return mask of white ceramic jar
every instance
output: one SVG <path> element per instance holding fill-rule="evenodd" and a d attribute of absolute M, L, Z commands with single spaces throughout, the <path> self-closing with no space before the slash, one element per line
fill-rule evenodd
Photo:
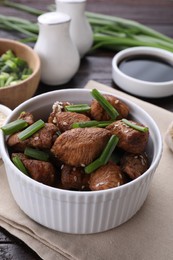
<path fill-rule="evenodd" d="M 80 55 L 80 57 L 83 57 L 90 49 L 93 43 L 93 33 L 90 25 L 85 15 L 86 0 L 56 0 L 56 9 L 58 12 L 62 12 L 66 13 L 71 17 L 70 32 L 71 37 L 73 41 L 76 45 Z"/>
<path fill-rule="evenodd" d="M 77 49 L 70 36 L 69 27 L 71 19 L 67 14 L 55 12 L 48 12 L 38 17 L 39 33 L 37 41 L 34 47 L 35 50 L 38 54 L 40 58 L 41 62 L 41 81 L 49 85 L 59 85 L 67 83 L 75 74 L 79 68 L 80 60 L 79 54 Z"/>

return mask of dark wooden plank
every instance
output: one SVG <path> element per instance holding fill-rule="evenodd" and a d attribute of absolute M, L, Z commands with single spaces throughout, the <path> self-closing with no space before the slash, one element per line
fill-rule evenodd
<path fill-rule="evenodd" d="M 20 240 L 10 234 L 5 230 L 2 228 L 1 227 L 0 238 L 0 259 L 3 260 L 24 260 L 22 259 L 29 260 L 40 260 L 41 258 L 32 250 L 25 244 Z"/>
<path fill-rule="evenodd" d="M 3 243 L 7 243 L 11 241 L 11 239 L 10 238 L 5 235 L 7 234 L 4 234 L 1 230 L 0 233 L 0 244 Z"/>
<path fill-rule="evenodd" d="M 27 247 L 22 244 L 14 244 L 8 243 L 10 244 L 0 244 L 0 259 L 3 260 L 36 260 L 40 260 L 41 258 L 39 257 L 32 251 Z"/>

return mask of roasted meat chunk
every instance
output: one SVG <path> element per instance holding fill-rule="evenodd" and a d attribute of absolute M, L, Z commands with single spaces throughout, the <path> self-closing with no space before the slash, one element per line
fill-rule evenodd
<path fill-rule="evenodd" d="M 15 133 L 8 137 L 7 142 L 8 146 L 12 148 L 13 150 L 14 151 L 19 152 L 23 152 L 26 147 L 27 147 L 29 142 L 29 138 L 24 141 L 22 141 L 18 138 L 18 134 L 20 133 Z"/>
<path fill-rule="evenodd" d="M 49 114 L 48 123 L 52 123 L 56 124 L 56 115 L 57 113 L 65 111 L 65 106 L 70 105 L 70 103 L 66 101 L 57 101 L 53 104 L 52 109 L 52 111 L 50 115 Z"/>
<path fill-rule="evenodd" d="M 113 162 L 109 161 L 106 165 L 102 166 L 92 173 L 89 181 L 89 186 L 91 190 L 95 191 L 99 190 L 103 190 L 112 188 L 117 187 L 123 184 L 124 184 L 123 175 L 122 171 L 121 171 L 120 167 Z"/>
<path fill-rule="evenodd" d="M 66 189 L 84 190 L 88 190 L 89 188 L 89 183 L 88 183 L 90 176 L 89 174 L 85 174 L 84 169 L 81 167 L 74 167 L 67 165 L 62 165 L 61 170 L 61 179 L 62 187 Z"/>
<path fill-rule="evenodd" d="M 122 171 L 128 175 L 131 179 L 135 179 L 141 175 L 147 170 L 149 165 L 148 161 L 148 157 L 147 157 L 146 153 L 136 154 L 129 153 L 125 153 L 122 157 L 120 163 Z"/>
<path fill-rule="evenodd" d="M 55 183 L 55 181 L 56 173 L 53 165 L 49 162 L 42 161 L 28 158 L 28 157 L 21 153 L 13 153 L 12 156 L 13 157 L 17 155 L 20 158 L 24 165 L 30 177 L 37 181 L 47 185 L 49 186 L 53 186 Z"/>
<path fill-rule="evenodd" d="M 41 149 L 50 149 L 53 143 L 55 138 L 54 139 L 57 129 L 57 128 L 54 124 L 50 123 L 46 123 L 45 126 L 29 138 L 23 141 L 21 141 L 18 137 L 18 133 L 16 133 L 10 136 L 7 141 L 8 146 L 13 148 L 16 151 L 24 151 L 24 150 L 26 147 L 27 146 L 33 147 Z"/>
<path fill-rule="evenodd" d="M 37 160 L 27 159 L 29 160 L 24 160 L 23 162 L 30 175 L 33 179 L 37 181 L 45 184 L 51 186 L 53 186 L 55 182 L 55 170 L 53 166 L 50 162 L 46 162 Z"/>
<path fill-rule="evenodd" d="M 27 112 L 23 112 L 19 115 L 18 119 L 22 119 L 26 121 L 28 124 L 29 125 L 33 124 L 34 122 L 34 117 L 31 113 Z"/>
<path fill-rule="evenodd" d="M 116 110 L 118 111 L 119 115 L 117 118 L 118 119 L 125 118 L 127 117 L 129 113 L 129 109 L 127 105 L 117 98 L 111 95 L 103 95 Z M 94 99 L 91 104 L 91 111 L 90 111 L 92 119 L 94 119 L 100 121 L 105 121 L 110 120 L 110 116 L 107 113 L 98 102 L 98 101 Z"/>
<path fill-rule="evenodd" d="M 71 125 L 76 122 L 79 122 L 90 121 L 90 118 L 83 114 L 72 112 L 58 112 L 60 113 L 56 113 L 56 125 L 60 131 L 61 132 L 63 132 L 71 129 Z"/>
<path fill-rule="evenodd" d="M 51 149 L 51 152 L 61 161 L 65 164 L 67 164 L 73 166 L 78 167 L 82 166 L 83 167 L 89 164 L 90 163 L 99 156 L 106 145 L 111 135 L 110 131 L 106 130 L 107 129 L 97 128 L 92 127 L 90 128 L 77 128 L 69 130 L 61 134 L 56 140 L 53 145 Z"/>
<path fill-rule="evenodd" d="M 23 163 L 23 160 L 29 159 L 30 158 L 23 153 L 12 153 L 11 155 L 11 159 L 12 158 L 16 156 L 20 158 L 20 161 L 21 159 Z"/>
<path fill-rule="evenodd" d="M 138 154 L 143 152 L 145 149 L 148 141 L 149 135 L 149 131 L 143 132 L 130 127 L 121 120 L 117 120 L 105 128 L 108 130 L 113 134 L 118 136 L 119 137 L 119 141 L 117 146 L 125 151 L 132 153 Z M 131 120 L 130 121 L 131 123 L 136 124 L 142 126 L 142 124 L 137 123 Z"/>

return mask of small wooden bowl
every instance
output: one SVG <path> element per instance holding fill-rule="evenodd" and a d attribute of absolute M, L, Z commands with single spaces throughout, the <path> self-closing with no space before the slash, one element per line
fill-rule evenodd
<path fill-rule="evenodd" d="M 29 67 L 33 70 L 33 73 L 25 80 L 18 84 L 13 86 L 9 86 L 0 88 L 0 104 L 6 105 L 7 106 L 12 109 L 13 109 L 24 101 L 32 97 L 36 91 L 37 90 L 40 78 L 40 61 L 39 57 L 35 51 L 30 47 L 17 41 L 6 39 L 4 39 L 0 38 L 0 56 L 4 53 L 9 49 L 13 51 L 15 55 L 21 58 L 27 62 Z"/>

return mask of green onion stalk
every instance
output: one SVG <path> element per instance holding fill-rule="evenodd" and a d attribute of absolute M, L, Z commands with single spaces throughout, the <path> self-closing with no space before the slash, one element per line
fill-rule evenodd
<path fill-rule="evenodd" d="M 30 137 L 38 131 L 45 126 L 45 124 L 43 120 L 41 119 L 38 120 L 31 125 L 26 128 L 21 132 L 18 134 L 18 138 L 23 141 Z"/>
<path fill-rule="evenodd" d="M 93 89 L 91 92 L 92 95 L 99 103 L 108 114 L 112 120 L 115 120 L 119 114 L 117 110 L 112 106 L 110 102 L 108 102 L 108 101 L 97 89 Z"/>
<path fill-rule="evenodd" d="M 128 126 L 138 131 L 143 132 L 148 132 L 149 130 L 149 128 L 144 126 L 138 125 L 134 123 L 133 123 L 130 121 L 124 118 L 123 117 L 122 122 L 123 122 Z"/>
<path fill-rule="evenodd" d="M 28 175 L 28 174 L 27 170 L 22 161 L 19 157 L 20 156 L 16 156 L 12 158 L 12 160 L 15 166 L 22 172 L 26 175 Z"/>
<path fill-rule="evenodd" d="M 49 153 L 44 151 L 29 147 L 26 147 L 24 151 L 24 153 L 25 155 L 30 157 L 34 159 L 36 159 L 42 161 L 48 161 L 49 159 Z"/>
<path fill-rule="evenodd" d="M 70 126 L 73 128 L 78 128 L 93 127 L 98 127 L 103 128 L 111 124 L 113 121 L 102 121 L 90 120 L 92 121 L 77 122 L 74 123 Z"/>
<path fill-rule="evenodd" d="M 114 51 L 118 51 L 129 47 L 142 46 L 146 46 L 155 47 L 167 50 L 173 53 L 173 39 L 149 27 L 135 21 L 114 16 L 90 12 L 86 12 L 86 16 L 92 28 L 93 32 L 93 36 L 94 42 L 91 51 L 102 48 Z M 38 35 L 38 28 L 37 21 L 33 22 L 29 21 L 28 20 L 10 16 L 6 16 L 0 15 L 0 29 L 10 31 L 15 31 L 20 33 L 24 36 L 20 41 L 28 43 L 32 43 L 36 42 Z M 34 8 L 28 6 L 23 4 L 15 3 L 11 1 L 7 0 L 0 0 L 0 5 L 1 5 L 16 9 L 29 13 L 35 16 L 41 15 L 45 11 Z M 47 6 L 47 10 L 51 11 L 55 10 L 55 5 Z"/>
<path fill-rule="evenodd" d="M 3 132 L 6 135 L 10 135 L 15 133 L 21 130 L 22 130 L 28 126 L 28 124 L 25 120 L 21 119 L 18 119 L 5 125 L 0 128 Z"/>
<path fill-rule="evenodd" d="M 84 170 L 86 174 L 89 174 L 93 172 L 102 166 L 107 164 L 115 148 L 118 143 L 119 139 L 117 136 L 113 135 L 112 135 L 109 140 L 107 144 L 101 154 L 100 157 L 95 160 L 85 167 Z"/>
<path fill-rule="evenodd" d="M 65 111 L 72 112 L 76 112 L 81 113 L 90 111 L 90 106 L 87 104 L 78 104 L 74 105 L 71 105 L 65 106 Z"/>

